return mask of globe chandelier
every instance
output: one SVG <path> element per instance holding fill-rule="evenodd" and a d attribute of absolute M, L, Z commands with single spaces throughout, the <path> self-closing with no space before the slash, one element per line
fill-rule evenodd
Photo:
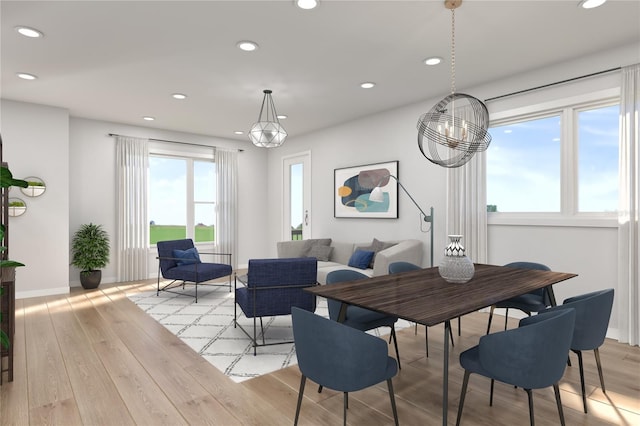
<path fill-rule="evenodd" d="M 264 96 L 258 119 L 252 126 L 248 134 L 249 138 L 255 146 L 267 148 L 278 147 L 282 145 L 287 137 L 287 133 L 280 123 L 278 117 L 271 94 L 273 94 L 270 89 L 263 90 Z"/>
<path fill-rule="evenodd" d="M 451 40 L 451 93 L 440 101 L 428 112 L 421 115 L 417 123 L 419 149 L 428 160 L 443 167 L 452 168 L 460 167 L 469 161 L 476 152 L 485 151 L 491 142 L 491 136 L 488 132 L 489 122 L 489 116 L 487 108 L 481 101 L 474 97 L 463 93 L 456 93 L 455 84 L 455 9 L 462 5 L 462 0 L 444 0 L 445 7 L 451 10 L 452 21 Z"/>

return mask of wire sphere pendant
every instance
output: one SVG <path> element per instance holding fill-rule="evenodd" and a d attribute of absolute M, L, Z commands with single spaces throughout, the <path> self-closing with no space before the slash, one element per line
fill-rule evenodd
<path fill-rule="evenodd" d="M 278 147 L 282 145 L 287 137 L 287 133 L 280 123 L 278 117 L 272 97 L 272 91 L 268 89 L 263 90 L 264 96 L 258 119 L 251 127 L 249 131 L 248 136 L 254 145 L 258 147 L 269 148 Z"/>
<path fill-rule="evenodd" d="M 485 151 L 491 142 L 491 136 L 488 131 L 489 123 L 489 114 L 485 105 L 475 97 L 460 93 L 452 93 L 441 100 L 428 112 L 421 115 L 417 123 L 419 149 L 428 160 L 438 165 L 449 168 L 454 168 L 462 166 L 470 160 L 476 152 Z"/>

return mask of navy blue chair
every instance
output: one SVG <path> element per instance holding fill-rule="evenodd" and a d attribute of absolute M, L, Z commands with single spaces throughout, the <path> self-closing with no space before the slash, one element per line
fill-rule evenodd
<path fill-rule="evenodd" d="M 403 261 L 399 261 L 390 263 L 388 267 L 389 274 L 392 274 L 417 270 L 423 269 L 421 267 L 412 263 Z M 429 357 L 428 334 L 428 328 L 429 327 L 425 326 L 425 342 L 426 356 Z M 452 347 L 454 347 L 453 336 L 449 320 L 445 322 L 448 323 Z M 458 326 L 460 330 L 460 317 L 458 317 Z M 417 335 L 417 328 L 418 324 L 416 322 L 415 328 L 415 332 Z"/>
<path fill-rule="evenodd" d="M 232 272 L 231 259 L 231 254 L 225 253 L 199 253 L 191 239 L 180 239 L 182 240 L 157 241 L 157 247 L 159 264 L 158 265 L 157 296 L 161 290 L 177 294 L 190 294 L 173 290 L 181 286 L 184 291 L 186 284 L 195 284 L 195 301 L 197 304 L 198 294 L 198 286 L 208 281 L 222 277 L 229 276 L 229 283 L 219 284 L 209 283 L 205 285 L 227 286 L 231 292 L 231 276 Z M 202 262 L 200 256 L 208 255 L 225 258 L 226 263 Z M 160 281 L 161 277 L 172 281 L 161 287 Z"/>
<path fill-rule="evenodd" d="M 558 383 L 566 368 L 566 361 L 573 334 L 576 312 L 572 309 L 555 312 L 544 312 L 520 320 L 519 328 L 482 336 L 478 345 L 460 354 L 460 364 L 465 370 L 456 425 L 460 424 L 469 377 L 472 372 L 491 379 L 490 406 L 493 401 L 494 380 L 524 388 L 528 395 L 530 420 L 530 424 L 534 426 L 533 390 L 553 386 L 561 424 L 565 424 Z"/>
<path fill-rule="evenodd" d="M 570 309 L 574 309 L 576 313 L 575 327 L 570 349 L 578 356 L 584 413 L 587 413 L 587 406 L 582 354 L 582 350 L 592 350 L 594 351 L 602 392 L 606 393 L 598 348 L 604 343 L 612 309 L 614 297 L 614 289 L 606 289 L 565 299 L 562 305 L 548 309 L 548 311 Z"/>
<path fill-rule="evenodd" d="M 397 341 L 395 329 L 395 324 L 398 320 L 397 317 L 354 306 L 348 306 L 345 317 L 342 323 L 353 328 L 363 331 L 371 330 L 380 327 L 391 327 L 391 332 L 390 341 L 393 340 L 394 344 L 399 368 L 401 368 Z M 329 285 L 341 282 L 368 279 L 369 277 L 356 271 L 344 269 L 328 272 L 326 279 L 326 284 Z M 330 320 L 338 321 L 342 302 L 329 299 L 327 301 Z"/>
<path fill-rule="evenodd" d="M 549 307 L 556 304 L 552 286 L 551 286 L 520 295 L 503 301 L 491 306 L 488 324 L 486 333 L 489 334 L 495 308 L 506 308 L 504 329 L 507 329 L 508 312 L 510 308 L 517 309 L 522 311 L 529 315 L 543 311 Z M 550 268 L 544 264 L 532 262 L 512 262 L 503 266 L 508 267 L 522 269 L 529 269 L 546 271 L 550 271 Z"/>
<path fill-rule="evenodd" d="M 266 343 L 262 317 L 268 317 L 290 315 L 292 307 L 296 307 L 313 312 L 316 308 L 316 296 L 303 289 L 317 285 L 317 258 L 279 258 L 277 259 L 250 259 L 248 265 L 248 272 L 246 276 L 236 277 L 235 283 L 234 328 L 239 327 L 252 341 L 255 356 L 257 347 L 277 344 L 292 343 L 292 341 L 281 341 Z M 249 333 L 237 322 L 238 314 L 237 309 L 238 305 L 247 318 L 253 318 L 253 332 Z M 257 319 L 259 319 L 262 339 L 262 344 L 257 343 Z"/>
<path fill-rule="evenodd" d="M 295 346 L 299 369 L 302 375 L 297 403 L 294 425 L 298 422 L 307 377 L 320 385 L 343 393 L 343 409 L 344 425 L 347 425 L 348 393 L 361 390 L 386 380 L 388 388 L 395 425 L 399 425 L 392 381 L 398 370 L 397 361 L 388 355 L 387 346 L 382 340 L 363 332 L 298 308 L 292 308 L 292 317 Z"/>

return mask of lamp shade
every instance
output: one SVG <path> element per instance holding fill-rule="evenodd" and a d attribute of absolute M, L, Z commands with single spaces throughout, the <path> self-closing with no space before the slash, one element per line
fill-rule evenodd
<path fill-rule="evenodd" d="M 287 136 L 287 132 L 280 124 L 271 95 L 272 90 L 263 90 L 264 95 L 258 121 L 253 124 L 248 134 L 249 138 L 255 146 L 268 148 L 277 147 L 283 144 Z"/>

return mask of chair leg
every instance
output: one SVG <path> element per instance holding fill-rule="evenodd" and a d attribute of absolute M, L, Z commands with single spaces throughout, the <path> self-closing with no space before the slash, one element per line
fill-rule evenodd
<path fill-rule="evenodd" d="M 489 405 L 492 406 L 493 402 L 494 386 L 495 380 L 493 379 L 491 379 L 490 388 L 490 398 Z"/>
<path fill-rule="evenodd" d="M 393 339 L 394 344 L 395 348 L 398 366 L 399 369 L 401 369 L 401 366 L 399 354 L 397 339 L 394 325 L 392 325 L 391 328 L 391 336 Z"/>
<path fill-rule="evenodd" d="M 586 391 L 585 387 L 585 383 L 583 365 L 582 352 L 578 350 L 574 351 L 577 355 L 579 363 L 579 367 L 581 383 L 581 388 L 583 404 L 584 413 L 587 413 Z"/>
<path fill-rule="evenodd" d="M 466 392 L 470 374 L 471 374 L 469 370 L 465 370 L 461 392 L 456 423 L 456 426 L 459 426 L 461 419 L 464 404 Z"/>
<path fill-rule="evenodd" d="M 561 426 L 565 426 L 565 420 L 563 412 L 563 409 L 561 401 L 559 387 L 557 383 L 553 385 L 554 389 L 555 396 L 559 414 L 561 425 Z"/>
<path fill-rule="evenodd" d="M 418 323 L 415 323 L 414 335 L 417 335 L 418 325 Z"/>
<path fill-rule="evenodd" d="M 462 317 L 458 316 L 458 335 L 460 338 L 461 334 L 461 318 Z"/>
<path fill-rule="evenodd" d="M 394 416 L 394 422 L 396 426 L 399 426 L 397 411 L 397 409 L 395 401 L 395 397 L 393 388 L 392 381 L 391 379 L 387 379 L 388 389 L 390 397 L 391 404 L 393 416 Z"/>
<path fill-rule="evenodd" d="M 197 303 L 198 299 L 198 284 L 196 281 L 195 286 L 195 303 Z"/>
<path fill-rule="evenodd" d="M 606 393 L 601 364 L 598 348 L 595 348 L 594 351 L 597 367 L 599 375 L 601 386 L 603 393 Z"/>
<path fill-rule="evenodd" d="M 453 334 L 450 322 L 448 321 L 446 322 L 449 322 L 449 329 L 450 339 L 452 347 L 452 348 L 455 347 L 454 342 Z"/>
<path fill-rule="evenodd" d="M 529 405 L 530 421 L 530 426 L 534 426 L 535 422 L 534 417 L 533 394 L 531 389 L 525 389 L 526 393 L 527 391 Z"/>
<path fill-rule="evenodd" d="M 257 346 L 256 325 L 256 318 L 254 315 L 253 320 L 253 338 L 254 356 L 258 355 L 257 354 Z"/>
<path fill-rule="evenodd" d="M 344 396 L 343 401 L 344 399 L 343 408 L 343 413 L 344 423 L 343 421 L 344 426 L 347 426 L 347 417 L 348 399 L 348 393 L 346 392 L 344 392 Z"/>
<path fill-rule="evenodd" d="M 294 426 L 297 425 L 299 417 L 300 410 L 303 397 L 306 380 L 306 376 L 302 375 L 300 384 L 299 393 L 296 410 L 294 422 Z"/>
<path fill-rule="evenodd" d="M 492 305 L 490 309 L 490 313 L 488 322 L 486 334 L 489 334 L 492 321 L 494 311 L 495 307 L 495 305 Z"/>
<path fill-rule="evenodd" d="M 263 345 L 265 345 L 265 335 L 263 325 L 263 321 L 261 316 L 260 319 L 261 333 L 262 337 Z"/>

